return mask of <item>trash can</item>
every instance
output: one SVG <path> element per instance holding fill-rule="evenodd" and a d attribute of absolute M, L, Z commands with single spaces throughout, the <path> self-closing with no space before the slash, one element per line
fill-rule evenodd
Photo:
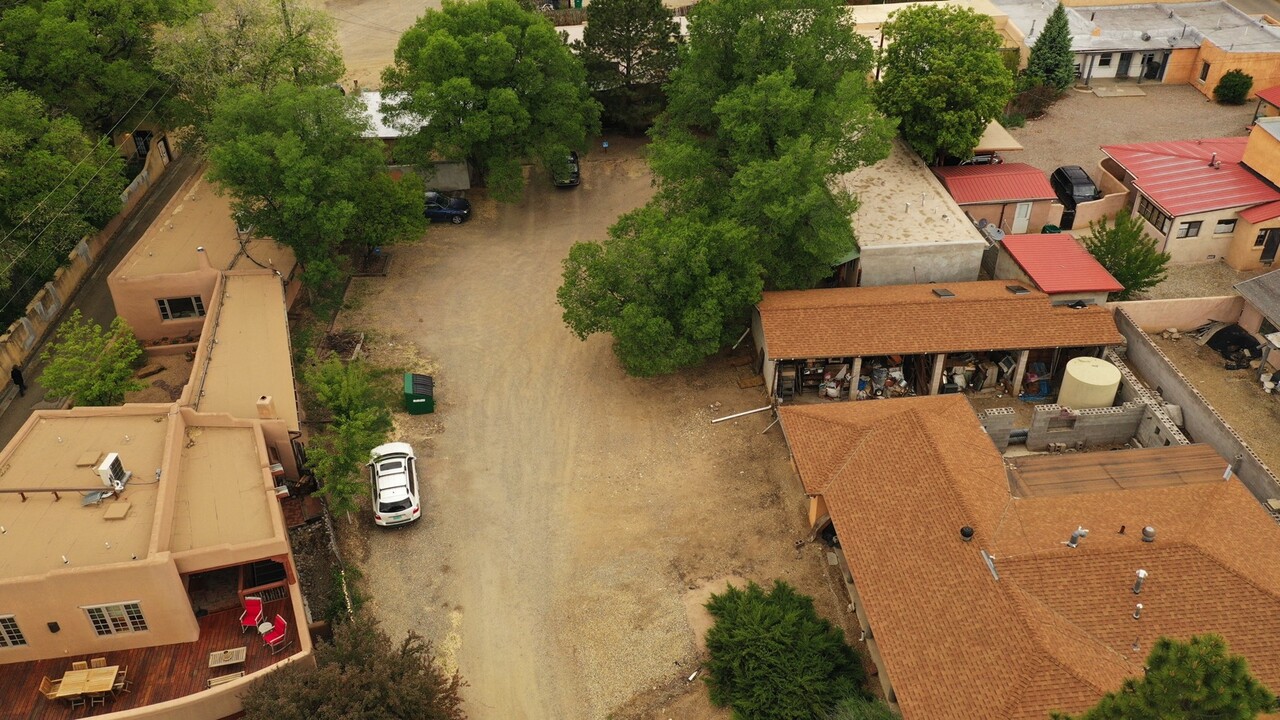
<path fill-rule="evenodd" d="M 1054 234 L 1062 232 L 1061 228 L 1059 226 L 1052 224 L 1046 224 L 1042 227 L 1041 232 L 1043 234 Z"/>
<path fill-rule="evenodd" d="M 433 381 L 432 376 L 409 373 L 404 374 L 404 401 L 406 411 L 412 415 L 429 414 L 434 412 Z"/>

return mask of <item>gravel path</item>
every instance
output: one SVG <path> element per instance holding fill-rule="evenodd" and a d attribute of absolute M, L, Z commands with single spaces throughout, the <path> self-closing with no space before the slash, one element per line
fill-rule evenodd
<path fill-rule="evenodd" d="M 1098 164 L 1104 156 L 1099 146 L 1105 145 L 1246 135 L 1246 125 L 1252 120 L 1255 102 L 1233 107 L 1209 102 L 1201 93 L 1187 85 L 1143 85 L 1144 97 L 1099 98 L 1091 92 L 1071 90 L 1040 119 L 1028 121 L 1025 127 L 1009 129 L 1011 133 L 1024 147 L 1024 151 L 1005 153 L 1007 161 L 1027 163 L 1049 173 L 1061 165 L 1079 165 L 1092 175 L 1096 175 Z"/>
<path fill-rule="evenodd" d="M 1234 284 L 1267 272 L 1269 268 L 1250 271 L 1238 271 L 1219 261 L 1188 264 L 1169 265 L 1166 280 L 1133 298 L 1137 300 L 1155 300 L 1235 295 Z"/>

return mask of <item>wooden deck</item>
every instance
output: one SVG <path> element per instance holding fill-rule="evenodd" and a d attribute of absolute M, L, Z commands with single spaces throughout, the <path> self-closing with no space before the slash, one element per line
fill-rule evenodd
<path fill-rule="evenodd" d="M 1024 497 L 1036 497 L 1140 488 L 1166 487 L 1203 482 L 1221 482 L 1227 463 L 1209 445 L 1194 444 L 1156 448 L 1025 456 L 1006 459 L 1012 466 L 1010 473 L 1015 494 Z"/>
<path fill-rule="evenodd" d="M 58 680 L 74 661 L 89 660 L 92 655 L 72 656 L 51 660 L 0 665 L 0 719 L 67 720 L 101 715 L 158 703 L 205 691 L 209 678 L 243 670 L 247 675 L 281 661 L 298 651 L 298 626 L 289 601 L 285 599 L 267 604 L 263 614 L 268 620 L 281 613 L 289 624 L 289 645 L 274 655 L 253 630 L 242 634 L 239 625 L 240 609 L 213 613 L 199 619 L 200 637 L 195 642 L 104 653 L 108 665 L 128 666 L 127 677 L 132 681 L 131 692 L 114 697 L 108 695 L 105 706 L 71 709 L 66 702 L 46 700 L 38 691 L 42 677 Z M 209 653 L 242 646 L 247 648 L 246 660 L 242 665 L 208 668 Z"/>

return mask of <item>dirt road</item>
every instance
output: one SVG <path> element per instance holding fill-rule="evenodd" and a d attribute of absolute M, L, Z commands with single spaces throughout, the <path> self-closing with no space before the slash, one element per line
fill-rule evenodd
<path fill-rule="evenodd" d="M 428 481 L 424 519 L 410 528 L 369 532 L 361 563 L 374 610 L 396 637 L 413 628 L 426 635 L 468 680 L 467 710 L 477 720 L 642 718 L 728 718 L 707 705 L 702 682 L 686 683 L 698 662 L 684 598 L 710 580 L 734 575 L 764 583 L 783 578 L 817 598 L 820 611 L 839 620 L 819 546 L 792 547 L 805 532 L 802 497 L 777 427 L 762 435 L 771 418 L 766 413 L 712 426 L 710 418 L 763 405 L 760 389 L 740 390 L 735 379 L 746 370 L 724 357 L 697 371 L 651 381 L 625 378 L 603 336 L 582 344 L 564 328 L 554 299 L 562 259 L 574 241 L 600 238 L 617 215 L 644 202 L 651 193 L 649 174 L 634 148 L 615 140 L 610 154 L 585 157 L 583 187 L 559 192 L 535 175 L 523 204 L 500 208 L 479 199 L 476 219 L 462 226 L 435 226 L 421 245 L 396 249 L 390 278 L 360 280 L 341 324 L 380 333 L 370 345 L 374 361 L 429 369 L 437 375 L 437 414 L 398 420 L 400 436 L 417 446 Z"/>

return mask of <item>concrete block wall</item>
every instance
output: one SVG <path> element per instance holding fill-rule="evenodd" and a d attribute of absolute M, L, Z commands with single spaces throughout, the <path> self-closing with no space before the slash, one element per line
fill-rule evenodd
<path fill-rule="evenodd" d="M 1208 444 L 1231 463 L 1235 473 L 1260 502 L 1273 498 L 1280 498 L 1280 483 L 1273 472 L 1249 447 L 1244 440 L 1187 380 L 1123 309 L 1118 309 L 1115 316 L 1119 330 L 1127 340 L 1126 360 L 1166 400 L 1181 407 L 1186 434 L 1194 441 Z"/>
<path fill-rule="evenodd" d="M 1142 383 L 1128 366 L 1123 358 L 1112 349 L 1108 349 L 1105 358 L 1119 369 L 1121 373 L 1120 399 L 1125 402 L 1134 401 L 1147 405 L 1147 411 L 1140 423 L 1134 438 L 1144 447 L 1154 447 L 1178 444 L 1187 444 L 1191 442 L 1175 423 L 1166 410 L 1164 399 L 1153 392 Z"/>
<path fill-rule="evenodd" d="M 1015 410 L 1007 408 L 993 408 L 982 411 L 977 415 L 984 429 L 991 438 L 997 449 L 1002 453 L 1008 449 L 1010 432 L 1016 419 Z"/>
<path fill-rule="evenodd" d="M 1050 443 L 1065 443 L 1072 445 L 1083 442 L 1086 447 L 1101 445 L 1126 443 L 1136 434 L 1148 406 L 1141 402 L 1131 401 L 1115 407 L 1086 409 L 1074 409 L 1054 404 L 1039 405 L 1034 408 L 1026 445 L 1029 450 L 1040 451 L 1048 449 Z"/>

